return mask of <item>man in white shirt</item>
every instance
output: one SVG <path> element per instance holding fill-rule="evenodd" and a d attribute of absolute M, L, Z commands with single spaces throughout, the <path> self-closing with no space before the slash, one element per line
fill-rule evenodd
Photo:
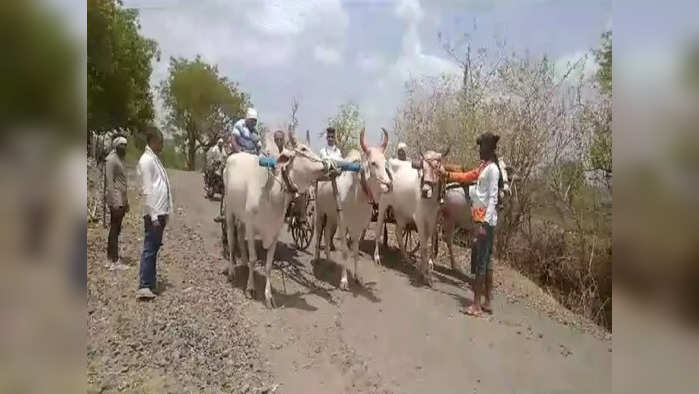
<path fill-rule="evenodd" d="M 172 200 L 170 183 L 166 172 L 157 155 L 162 151 L 163 137 L 159 130 L 153 127 L 149 130 L 145 150 L 138 162 L 138 174 L 141 180 L 142 202 L 145 229 L 144 246 L 140 262 L 138 299 L 150 299 L 155 297 L 154 291 L 156 287 L 156 266 L 157 254 L 162 243 L 164 228 L 172 211 Z"/>
<path fill-rule="evenodd" d="M 332 127 L 328 127 L 326 130 L 326 138 L 327 146 L 320 149 L 320 157 L 323 159 L 329 159 L 342 160 L 343 156 L 341 151 L 336 145 L 336 130 Z"/>
<path fill-rule="evenodd" d="M 321 159 L 325 159 L 342 160 L 343 158 L 342 153 L 336 145 L 336 130 L 332 127 L 328 127 L 326 130 L 326 147 L 320 149 L 319 155 Z M 334 231 L 330 237 L 330 248 L 333 252 L 335 248 L 333 241 L 335 234 Z M 323 232 L 325 227 L 325 223 L 323 220 L 322 227 Z M 317 196 L 317 184 L 315 192 Z"/>
<path fill-rule="evenodd" d="M 211 167 L 218 161 L 222 161 L 224 156 L 223 147 L 224 142 L 222 138 L 219 138 L 216 145 L 210 148 L 210 149 L 207 153 L 207 166 Z"/>
<path fill-rule="evenodd" d="M 487 132 L 479 136 L 477 140 L 481 162 L 477 168 L 467 172 L 453 171 L 445 168 L 441 168 L 447 182 L 456 182 L 466 185 L 476 181 L 476 185 L 469 186 L 469 195 L 471 202 L 471 215 L 474 222 L 476 239 L 475 245 L 471 247 L 476 249 L 473 255 L 476 261 L 472 263 L 472 272 L 476 277 L 473 288 L 474 292 L 474 303 L 462 312 L 474 316 L 481 316 L 482 310 L 492 314 L 492 307 L 493 271 L 491 261 L 491 255 L 494 239 L 494 233 L 497 222 L 497 211 L 498 193 L 501 181 L 496 150 L 500 136 Z M 481 295 L 485 295 L 485 303 L 481 305 Z"/>

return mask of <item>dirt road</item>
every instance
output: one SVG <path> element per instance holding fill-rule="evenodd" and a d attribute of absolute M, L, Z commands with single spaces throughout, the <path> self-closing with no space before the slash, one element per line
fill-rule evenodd
<path fill-rule="evenodd" d="M 383 255 L 388 267 L 376 267 L 367 253 L 373 245 L 368 242 L 361 245 L 360 275 L 365 283 L 364 287 L 353 286 L 350 292 L 338 291 L 339 269 L 335 264 L 324 260 L 314 266 L 310 253 L 295 251 L 285 230 L 276 254 L 285 275 L 275 268 L 273 284 L 279 309 L 267 310 L 261 300 L 244 304 L 246 314 L 251 321 L 280 392 L 289 393 L 396 392 L 450 393 L 479 392 L 485 393 L 609 392 L 611 384 L 611 361 L 610 342 L 555 321 L 544 314 L 519 302 L 511 304 L 502 294 L 495 297 L 495 316 L 485 319 L 470 318 L 457 311 L 471 301 L 473 295 L 463 281 L 443 270 L 438 273 L 435 287 L 431 289 L 412 283 L 412 266 L 396 263 L 396 254 L 389 251 Z M 178 218 L 199 234 L 213 264 L 224 264 L 220 258 L 219 227 L 212 220 L 218 209 L 218 203 L 203 199 L 200 174 L 170 170 L 176 207 L 181 209 Z M 218 285 L 240 293 L 242 282 L 233 287 L 221 275 Z M 263 294 L 263 283 L 259 277 L 257 295 Z"/>
<path fill-rule="evenodd" d="M 122 259 L 130 268 L 126 271 L 109 271 L 104 267 L 106 232 L 98 222 L 88 225 L 88 344 L 87 348 L 89 392 L 262 392 L 303 393 L 385 392 L 428 393 L 536 393 L 559 392 L 601 393 L 611 391 L 611 341 L 577 328 L 580 320 L 555 302 L 531 282 L 503 264 L 496 265 L 497 293 L 494 304 L 496 315 L 486 319 L 469 318 L 457 311 L 473 298 L 464 276 L 438 267 L 434 289 L 412 283 L 412 265 L 398 263 L 396 252 L 384 251 L 385 268 L 374 265 L 366 252 L 372 250 L 371 242 L 362 243 L 360 273 L 365 286 L 352 285 L 350 293 L 338 290 L 340 267 L 326 260 L 312 265 L 310 253 L 295 251 L 284 228 L 282 242 L 277 249 L 277 267 L 273 272 L 273 287 L 279 309 L 267 310 L 262 299 L 264 284 L 261 274 L 256 276 L 259 300 L 247 300 L 242 293 L 247 269 L 240 271 L 239 282 L 232 286 L 220 272 L 223 262 L 220 256 L 220 228 L 212 220 L 218 211 L 218 203 L 204 199 L 200 173 L 169 171 L 174 194 L 175 211 L 167 227 L 158 264 L 159 297 L 152 302 L 136 302 L 135 295 L 143 232 L 139 201 L 134 192 L 129 193 L 132 209 L 125 219 L 121 239 Z M 129 185 L 137 185 L 132 175 Z M 468 259 L 463 251 L 460 260 Z"/>

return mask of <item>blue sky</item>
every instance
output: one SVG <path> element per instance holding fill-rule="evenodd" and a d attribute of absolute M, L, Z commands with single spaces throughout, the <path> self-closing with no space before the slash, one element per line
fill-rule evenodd
<path fill-rule="evenodd" d="M 403 83 L 412 76 L 459 73 L 459 67 L 445 53 L 437 37 L 438 31 L 448 38 L 458 38 L 477 27 L 473 39 L 476 46 L 494 46 L 494 36 L 506 39 L 509 49 L 536 55 L 547 54 L 558 61 L 565 62 L 598 45 L 600 34 L 611 25 L 611 1 L 478 0 L 474 1 L 422 0 L 310 0 L 302 1 L 280 0 L 259 1 L 247 0 L 124 0 L 124 6 L 140 9 L 143 34 L 158 41 L 162 54 L 161 61 L 155 65 L 152 80 L 154 86 L 166 76 L 169 56 L 192 57 L 200 53 L 206 61 L 217 64 L 221 72 L 249 92 L 263 122 L 275 127 L 287 121 L 291 97 L 299 97 L 299 132 L 310 129 L 313 137 L 326 127 L 327 119 L 335 113 L 339 104 L 351 100 L 357 104 L 366 121 L 368 135 L 378 142 L 380 127 L 392 128 L 394 116 L 403 96 Z M 320 140 L 316 138 L 312 145 L 319 148 Z"/>

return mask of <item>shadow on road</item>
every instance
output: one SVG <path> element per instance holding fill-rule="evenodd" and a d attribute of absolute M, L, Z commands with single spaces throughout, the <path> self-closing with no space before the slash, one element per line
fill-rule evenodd
<path fill-rule="evenodd" d="M 342 265 L 334 261 L 321 258 L 319 261 L 312 260 L 311 264 L 313 267 L 313 274 L 315 278 L 332 286 L 338 289 L 342 272 Z M 350 292 L 355 296 L 363 296 L 372 302 L 377 303 L 382 300 L 374 294 L 375 290 L 374 287 L 376 283 L 370 282 L 365 283 L 362 285 L 350 280 Z M 350 273 L 348 271 L 348 279 Z"/>

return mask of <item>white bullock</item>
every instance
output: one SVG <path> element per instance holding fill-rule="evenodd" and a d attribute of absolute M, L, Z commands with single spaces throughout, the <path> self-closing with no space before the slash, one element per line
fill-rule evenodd
<path fill-rule="evenodd" d="M 377 229 L 382 229 L 386 209 L 390 206 L 396 221 L 397 237 L 403 259 L 408 259 L 402 240 L 406 226 L 412 222 L 416 224 L 420 242 L 420 261 L 417 267 L 431 286 L 433 262 L 429 245 L 436 227 L 436 222 L 440 208 L 440 201 L 441 179 L 439 172 L 442 160 L 449 152 L 449 147 L 443 154 L 435 151 L 420 152 L 420 160 L 413 166 L 406 162 L 400 162 L 392 163 L 393 181 L 393 188 L 391 192 L 383 194 L 380 200 L 377 223 Z M 379 236 L 375 238 L 374 261 L 380 264 L 379 247 Z M 413 167 L 420 167 L 419 171 Z"/>
<path fill-rule="evenodd" d="M 473 227 L 473 222 L 471 216 L 471 203 L 469 198 L 463 187 L 457 184 L 449 184 L 445 192 L 443 207 L 441 211 L 443 227 L 443 233 L 448 250 L 452 269 L 456 271 L 456 264 L 453 252 L 453 239 L 454 233 L 457 227 L 465 230 L 470 238 Z M 505 196 L 510 194 L 510 181 L 507 168 L 505 162 L 500 158 L 498 163 L 503 181 L 503 188 L 500 192 L 499 197 L 499 204 L 502 202 Z M 474 250 L 472 247 L 472 259 L 475 258 Z"/>
<path fill-rule="evenodd" d="M 259 166 L 259 157 L 245 152 L 233 154 L 228 157 L 224 173 L 225 192 L 224 213 L 227 226 L 230 255 L 227 271 L 230 280 L 234 280 L 235 246 L 237 241 L 243 264 L 248 263 L 249 271 L 246 293 L 251 298 L 255 296 L 254 277 L 254 265 L 257 260 L 255 245 L 255 236 L 259 235 L 266 252 L 265 277 L 266 275 L 265 298 L 268 307 L 275 307 L 271 291 L 270 276 L 274 255 L 279 234 L 282 228 L 286 209 L 293 194 L 298 190 L 303 191 L 324 175 L 326 167 L 318 156 L 305 146 L 302 145 L 292 150 L 286 149 L 278 156 L 275 170 Z M 234 225 L 238 225 L 238 238 L 236 241 Z M 244 246 L 247 239 L 247 251 Z"/>
<path fill-rule="evenodd" d="M 357 269 L 359 240 L 362 233 L 370 223 L 372 211 L 372 199 L 380 198 L 381 194 L 391 190 L 392 182 L 386 171 L 386 161 L 384 153 L 388 142 L 388 132 L 382 128 L 383 134 L 382 144 L 378 147 L 367 147 L 365 140 L 365 129 L 360 132 L 360 144 L 365 156 L 362 162 L 362 172 L 344 172 L 336 178 L 340 206 L 343 220 L 339 223 L 336 202 L 332 187 L 332 183 L 328 181 L 318 183 L 318 190 L 316 198 L 316 223 L 317 235 L 315 253 L 315 259 L 319 260 L 320 250 L 320 242 L 324 232 L 321 228 L 323 217 L 327 217 L 324 231 L 326 235 L 325 246 L 326 258 L 330 258 L 330 238 L 339 224 L 339 233 L 342 241 L 338 244 L 342 247 L 342 273 L 340 283 L 340 288 L 348 291 L 347 262 L 350 247 L 352 252 L 354 263 L 353 277 L 358 281 Z M 352 150 L 344 160 L 351 161 L 358 161 L 363 158 L 357 150 Z M 349 245 L 344 242 L 346 236 L 349 236 Z"/>

